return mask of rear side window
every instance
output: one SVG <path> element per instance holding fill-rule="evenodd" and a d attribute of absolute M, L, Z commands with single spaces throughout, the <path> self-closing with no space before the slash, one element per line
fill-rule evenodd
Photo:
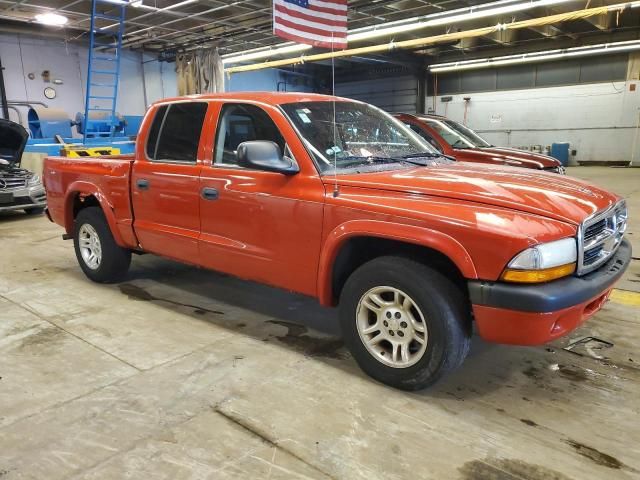
<path fill-rule="evenodd" d="M 166 104 L 156 110 L 155 116 L 149 132 L 146 148 L 147 157 L 151 159 L 155 158 L 155 153 L 157 145 L 158 135 L 168 107 Z"/>
<path fill-rule="evenodd" d="M 195 102 L 193 103 L 178 103 L 169 105 L 163 120 L 158 128 L 160 133 L 156 133 L 157 140 L 154 154 L 148 157 L 155 161 L 191 163 L 196 163 L 201 132 L 208 104 L 203 102 Z M 151 128 L 147 149 L 148 155 L 152 139 L 153 130 L 160 115 L 159 111 Z"/>

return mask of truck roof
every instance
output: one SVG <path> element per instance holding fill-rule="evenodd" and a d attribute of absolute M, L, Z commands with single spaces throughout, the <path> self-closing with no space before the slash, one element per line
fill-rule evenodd
<path fill-rule="evenodd" d="M 154 102 L 154 105 L 180 101 L 200 99 L 207 100 L 238 100 L 259 102 L 276 105 L 290 103 L 317 101 L 355 101 L 355 100 L 336 96 L 311 93 L 291 92 L 271 92 L 265 91 L 263 92 L 231 92 L 188 95 L 184 96 L 167 98 Z"/>

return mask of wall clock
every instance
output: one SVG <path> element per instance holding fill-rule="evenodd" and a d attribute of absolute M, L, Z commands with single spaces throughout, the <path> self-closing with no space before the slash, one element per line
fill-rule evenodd
<path fill-rule="evenodd" d="M 44 96 L 48 99 L 52 99 L 56 98 L 56 91 L 55 89 L 51 87 L 48 87 L 44 89 Z"/>

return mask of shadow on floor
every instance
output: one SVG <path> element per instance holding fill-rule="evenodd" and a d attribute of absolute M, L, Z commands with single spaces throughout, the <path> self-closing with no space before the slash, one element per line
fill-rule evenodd
<path fill-rule="evenodd" d="M 150 301 L 174 311 L 268 342 L 273 342 L 324 362 L 360 377 L 365 377 L 340 340 L 340 329 L 337 309 L 322 307 L 312 298 L 214 272 L 196 268 L 157 257 L 147 255 L 134 259 L 128 279 L 115 287 L 132 301 Z M 489 344 L 474 336 L 471 352 L 462 368 L 454 372 L 433 388 L 421 393 L 425 400 L 432 396 L 461 399 L 484 395 L 503 386 L 503 382 L 508 382 L 513 372 L 527 370 L 531 361 L 527 359 L 530 349 Z M 507 355 L 512 361 L 504 361 Z"/>

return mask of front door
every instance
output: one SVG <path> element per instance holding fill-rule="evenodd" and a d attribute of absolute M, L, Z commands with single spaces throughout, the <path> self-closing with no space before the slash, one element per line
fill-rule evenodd
<path fill-rule="evenodd" d="M 138 151 L 138 159 L 134 164 L 131 183 L 135 230 L 143 250 L 190 263 L 198 264 L 198 238 L 200 234 L 200 222 L 199 179 L 202 166 L 199 143 L 208 104 L 204 102 L 184 102 L 161 106 L 157 109 L 146 143 L 146 159 L 141 159 Z"/>
<path fill-rule="evenodd" d="M 241 103 L 227 103 L 221 107 L 213 152 L 213 165 L 204 165 L 201 174 L 201 230 L 200 254 L 202 263 L 211 268 L 245 278 L 293 290 L 315 296 L 323 211 L 324 187 L 312 163 L 300 141 L 287 121 L 276 109 Z M 285 154 L 294 158 L 300 167 L 299 174 L 288 176 L 283 174 L 242 168 L 238 164 L 236 153 L 239 144 L 251 140 L 268 140 L 276 142 Z"/>

